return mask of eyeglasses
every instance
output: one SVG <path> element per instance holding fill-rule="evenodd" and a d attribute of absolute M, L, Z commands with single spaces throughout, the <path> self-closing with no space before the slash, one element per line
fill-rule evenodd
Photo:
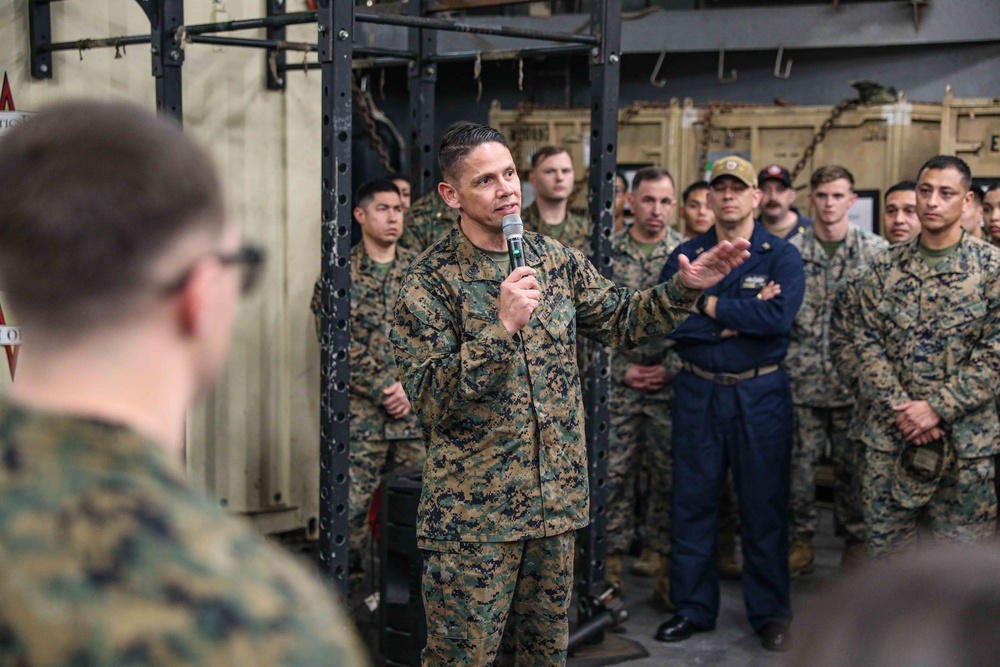
<path fill-rule="evenodd" d="M 250 294 L 256 288 L 262 273 L 266 258 L 266 252 L 263 247 L 252 243 L 244 243 L 240 248 L 233 252 L 212 251 L 205 256 L 215 258 L 223 266 L 237 265 L 241 271 L 240 280 L 240 289 L 243 296 Z M 194 265 L 181 274 L 178 278 L 166 284 L 163 289 L 164 293 L 169 294 L 175 292 L 183 287 L 191 277 Z"/>

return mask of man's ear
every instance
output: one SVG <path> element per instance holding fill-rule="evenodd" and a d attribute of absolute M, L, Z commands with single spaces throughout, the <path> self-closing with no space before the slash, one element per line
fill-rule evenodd
<path fill-rule="evenodd" d="M 445 202 L 450 208 L 459 209 L 460 205 L 457 194 L 457 189 L 446 181 L 439 182 L 438 189 L 439 193 Z"/>
<path fill-rule="evenodd" d="M 754 188 L 754 192 L 753 199 L 754 199 L 753 208 L 758 208 L 763 198 L 763 192 L 758 188 Z"/>
<path fill-rule="evenodd" d="M 195 265 L 186 281 L 175 297 L 177 301 L 177 310 L 179 318 L 179 326 L 184 335 L 192 337 L 199 335 L 207 328 L 211 307 L 210 291 L 214 272 L 219 266 L 209 262 L 201 261 Z"/>

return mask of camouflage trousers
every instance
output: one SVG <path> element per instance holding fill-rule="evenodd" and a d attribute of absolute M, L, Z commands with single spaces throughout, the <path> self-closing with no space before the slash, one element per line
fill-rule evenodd
<path fill-rule="evenodd" d="M 926 520 L 932 536 L 946 542 L 969 543 L 986 539 L 993 535 L 996 529 L 997 499 L 994 483 L 995 468 L 993 456 L 969 459 L 953 458 L 943 472 L 934 495 L 926 505 L 915 509 L 901 507 L 893 498 L 893 476 L 898 455 L 874 450 L 866 447 L 864 452 L 863 485 L 864 516 L 866 527 L 866 542 L 870 556 L 883 558 L 899 554 L 913 548 L 916 542 L 918 520 Z"/>
<path fill-rule="evenodd" d="M 665 555 L 670 554 L 671 462 L 671 406 L 669 402 L 633 401 L 622 400 L 613 386 L 612 393 L 606 498 L 607 518 L 606 526 L 608 553 L 621 555 L 627 551 L 635 531 L 637 519 L 642 523 L 640 530 L 647 546 Z M 637 490 L 644 470 L 648 471 L 648 478 L 642 486 L 648 489 L 647 497 L 638 499 L 644 511 L 637 512 Z"/>
<path fill-rule="evenodd" d="M 368 536 L 367 521 L 370 506 L 383 474 L 393 470 L 422 466 L 426 452 L 422 440 L 416 439 L 399 440 L 352 441 L 350 455 L 349 528 L 349 572 L 356 575 L 363 572 L 365 544 Z"/>
<path fill-rule="evenodd" d="M 810 538 L 815 534 L 818 524 L 815 496 L 815 476 L 819 462 L 824 452 L 831 451 L 834 460 L 847 458 L 849 447 L 847 433 L 854 407 L 824 408 L 795 405 L 794 409 L 795 427 L 791 465 L 790 492 L 790 537 Z"/>
<path fill-rule="evenodd" d="M 568 638 L 568 614 L 573 582 L 574 536 L 573 531 L 554 536 L 515 542 L 492 543 L 442 542 L 442 551 L 422 549 L 424 561 L 422 586 L 427 626 L 427 643 L 421 654 L 421 664 L 425 667 L 487 666 L 491 665 L 520 667 L 566 665 Z"/>

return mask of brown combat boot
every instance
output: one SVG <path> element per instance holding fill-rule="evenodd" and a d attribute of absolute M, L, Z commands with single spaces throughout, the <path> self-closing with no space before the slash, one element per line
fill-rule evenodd
<path fill-rule="evenodd" d="M 670 576 L 670 561 L 669 557 L 660 555 L 659 558 L 660 565 L 659 572 L 654 585 L 654 592 L 653 599 L 662 603 L 667 611 L 675 611 L 676 607 L 671 599 Z"/>
<path fill-rule="evenodd" d="M 851 540 L 846 542 L 840 566 L 842 570 L 848 571 L 852 571 L 869 562 L 869 558 L 867 548 L 864 542 Z"/>
<path fill-rule="evenodd" d="M 735 533 L 728 531 L 723 531 L 719 533 L 718 546 L 718 557 L 717 564 L 719 576 L 724 579 L 740 579 L 742 572 L 742 561 L 737 546 Z"/>
<path fill-rule="evenodd" d="M 658 575 L 660 571 L 660 556 L 656 551 L 648 547 L 645 547 L 639 557 L 632 566 L 631 571 L 634 574 L 645 577 L 654 577 Z"/>
<path fill-rule="evenodd" d="M 607 582 L 618 587 L 621 596 L 624 597 L 623 560 L 622 554 L 607 554 L 605 562 L 605 578 Z"/>
<path fill-rule="evenodd" d="M 789 548 L 789 569 L 790 577 L 794 579 L 803 574 L 808 574 L 814 572 L 814 553 L 811 538 L 807 537 L 794 537 Z"/>

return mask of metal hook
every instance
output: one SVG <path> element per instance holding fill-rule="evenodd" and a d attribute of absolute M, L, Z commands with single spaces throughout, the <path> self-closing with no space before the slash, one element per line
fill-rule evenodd
<path fill-rule="evenodd" d="M 793 61 L 790 57 L 785 64 L 784 71 L 783 73 L 781 63 L 783 56 L 783 46 L 779 46 L 774 68 L 774 76 L 781 79 L 789 79 Z"/>
<path fill-rule="evenodd" d="M 725 45 L 720 46 L 718 63 L 717 78 L 720 83 L 730 83 L 737 80 L 737 71 L 734 67 L 730 72 L 729 78 L 725 76 Z"/>
<path fill-rule="evenodd" d="M 656 65 L 650 77 L 650 83 L 659 88 L 664 88 L 667 82 L 666 79 L 658 79 L 660 71 L 665 59 L 666 53 L 666 49 L 660 52 Z"/>

